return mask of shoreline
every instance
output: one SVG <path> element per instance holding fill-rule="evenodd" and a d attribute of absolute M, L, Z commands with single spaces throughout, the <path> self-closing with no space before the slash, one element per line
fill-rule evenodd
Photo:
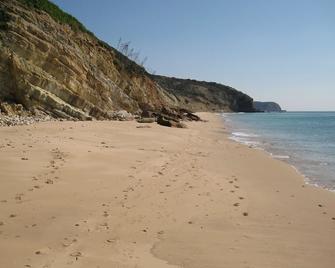
<path fill-rule="evenodd" d="M 272 158 L 263 151 L 253 149 L 229 139 L 229 133 L 219 116 L 202 112 L 200 116 L 209 122 L 187 122 L 188 129 L 178 129 L 162 127 L 155 124 L 145 124 L 151 128 L 137 128 L 140 124 L 133 121 L 121 122 L 114 121 L 102 122 L 50 122 L 0 129 L 0 240 L 0 266 L 11 268 L 22 267 L 127 267 L 188 267 L 192 268 L 251 267 L 297 268 L 332 267 L 335 262 L 333 251 L 335 244 L 335 194 L 324 189 L 305 184 L 303 178 L 291 166 L 280 160 Z"/>
<path fill-rule="evenodd" d="M 254 146 L 243 143 L 233 139 L 232 140 L 230 136 L 227 138 L 239 144 L 255 150 L 259 150 L 265 153 L 274 160 L 280 161 L 290 166 L 303 178 L 303 182 L 307 185 L 309 185 L 315 187 L 331 192 L 335 193 L 335 189 L 330 189 L 326 187 L 310 181 L 312 179 L 305 174 L 297 167 L 292 163 L 290 163 L 288 159 L 291 157 L 289 155 L 287 159 L 284 155 L 283 158 L 282 158 L 275 155 L 266 149 L 261 147 Z"/>
<path fill-rule="evenodd" d="M 270 146 L 271 145 L 265 146 L 266 141 L 268 143 L 270 142 L 260 135 L 251 133 L 244 133 L 236 132 L 236 129 L 228 122 L 232 119 L 228 119 L 225 115 L 221 118 L 226 124 L 224 125 L 229 125 L 230 136 L 229 134 L 228 137 L 229 139 L 238 143 L 246 146 L 250 148 L 259 150 L 263 151 L 267 154 L 272 158 L 276 160 L 279 160 L 291 166 L 304 178 L 304 182 L 309 185 L 317 187 L 335 193 L 335 189 L 334 186 L 330 186 L 322 185 L 322 177 L 319 173 L 319 178 L 317 175 L 313 177 L 307 174 L 302 171 L 303 167 L 299 167 L 299 163 L 294 162 L 292 159 L 292 153 L 288 152 L 281 154 L 283 152 Z M 254 140 L 243 140 L 248 138 L 248 137 L 256 139 Z M 239 133 L 242 136 L 239 139 Z M 252 131 L 252 129 L 248 129 L 248 131 Z M 320 176 L 321 178 L 321 183 L 320 180 Z"/>

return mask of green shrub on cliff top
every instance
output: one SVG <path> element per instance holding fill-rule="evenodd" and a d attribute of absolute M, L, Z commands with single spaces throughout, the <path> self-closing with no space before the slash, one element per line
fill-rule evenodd
<path fill-rule="evenodd" d="M 73 30 L 86 32 L 92 34 L 92 33 L 88 31 L 82 23 L 81 23 L 75 18 L 69 14 L 61 10 L 59 7 L 48 0 L 18 0 L 22 3 L 32 8 L 34 8 L 45 11 L 46 12 L 55 20 L 60 23 L 69 25 Z"/>
<path fill-rule="evenodd" d="M 142 74 L 146 72 L 144 68 L 138 65 L 133 61 L 129 59 L 129 58 L 113 48 L 105 42 L 95 37 L 93 33 L 86 29 L 84 25 L 77 20 L 76 18 L 60 9 L 59 7 L 48 0 L 17 0 L 20 2 L 31 8 L 35 8 L 39 10 L 42 10 L 49 14 L 54 20 L 60 23 L 69 25 L 74 31 L 80 31 L 85 32 L 96 38 L 99 44 L 106 49 L 110 49 L 114 51 L 116 55 L 115 63 L 118 68 L 123 69 L 130 73 L 134 74 Z"/>

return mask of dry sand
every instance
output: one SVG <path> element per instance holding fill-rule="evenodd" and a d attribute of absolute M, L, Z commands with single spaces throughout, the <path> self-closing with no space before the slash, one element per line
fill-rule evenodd
<path fill-rule="evenodd" d="M 39 267 L 81 267 L 94 268 L 129 267 L 148 268 L 152 267 L 233 268 L 246 267 L 265 268 L 314 268 L 335 267 L 335 194 L 312 186 L 305 185 L 301 176 L 289 165 L 271 158 L 265 153 L 230 141 L 219 117 L 213 114 L 201 114 L 210 121 L 206 123 L 188 123 L 189 129 L 171 129 L 152 124 L 150 128 L 137 128 L 140 124 L 133 122 L 68 122 L 42 123 L 31 126 L 0 128 L 0 268 Z"/>

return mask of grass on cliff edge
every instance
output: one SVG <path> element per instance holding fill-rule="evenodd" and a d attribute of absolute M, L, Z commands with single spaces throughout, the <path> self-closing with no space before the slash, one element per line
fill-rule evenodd
<path fill-rule="evenodd" d="M 34 8 L 45 11 L 47 13 L 56 21 L 62 24 L 68 25 L 75 31 L 79 31 L 87 33 L 93 37 L 97 39 L 98 43 L 102 46 L 108 49 L 112 49 L 116 54 L 117 59 L 114 63 L 118 66 L 118 68 L 124 69 L 128 72 L 132 74 L 142 74 L 146 73 L 145 69 L 137 64 L 105 42 L 99 39 L 91 32 L 80 22 L 76 18 L 60 9 L 57 5 L 48 0 L 17 0 L 20 2 L 31 8 Z"/>
<path fill-rule="evenodd" d="M 61 10 L 59 7 L 48 0 L 20 0 L 18 1 L 32 8 L 34 8 L 45 11 L 46 12 L 55 20 L 60 23 L 69 25 L 74 31 L 78 31 L 86 32 L 93 35 L 90 31 L 87 30 L 83 24 L 79 22 L 76 18 L 69 14 Z"/>

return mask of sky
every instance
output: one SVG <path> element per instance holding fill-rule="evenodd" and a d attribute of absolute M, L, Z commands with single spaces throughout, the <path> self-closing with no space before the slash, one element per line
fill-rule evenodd
<path fill-rule="evenodd" d="M 293 111 L 335 110 L 335 1 L 329 0 L 177 0 L 51 0 L 56 4 L 79 20 L 98 37 L 115 47 L 120 37 L 125 41 L 131 41 L 131 46 L 141 51 L 141 57 L 149 57 L 146 66 L 158 74 L 177 77 L 217 82 L 231 86 L 248 94 L 256 100 L 277 102 L 285 109 Z"/>

